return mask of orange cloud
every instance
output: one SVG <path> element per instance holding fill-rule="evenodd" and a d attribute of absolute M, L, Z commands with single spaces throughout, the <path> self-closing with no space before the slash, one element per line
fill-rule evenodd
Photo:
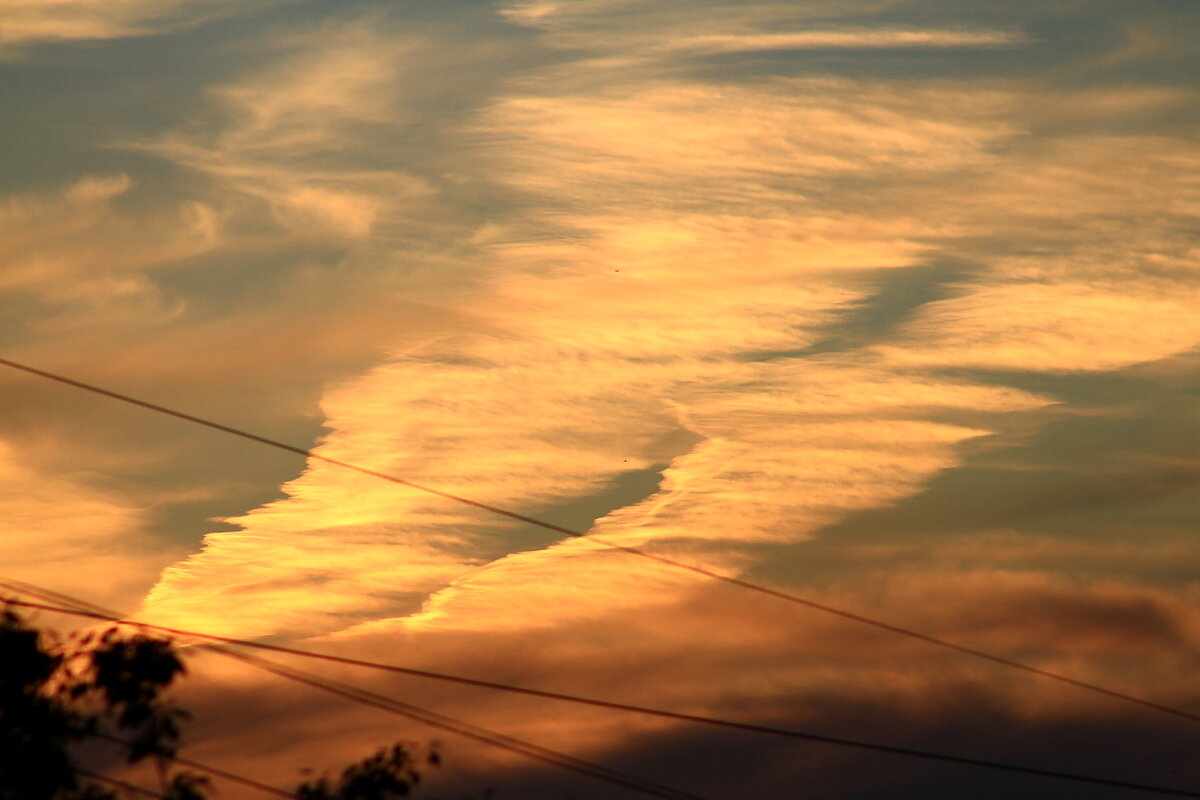
<path fill-rule="evenodd" d="M 5 498 L 0 521 L 0 562 L 3 576 L 77 594 L 99 603 L 120 607 L 129 605 L 146 590 L 162 567 L 180 554 L 177 550 L 145 542 L 146 512 L 113 495 L 90 487 L 85 477 L 51 473 L 22 458 L 20 451 L 0 441 L 0 490 Z"/>
<path fill-rule="evenodd" d="M 394 222 L 397 209 L 434 192 L 428 182 L 405 170 L 363 169 L 338 153 L 353 143 L 379 150 L 377 143 L 363 141 L 361 130 L 367 126 L 400 125 L 406 112 L 403 93 L 396 90 L 406 63 L 419 58 L 424 44 L 418 37 L 387 34 L 371 19 L 330 24 L 309 31 L 278 34 L 267 46 L 280 54 L 268 67 L 228 84 L 211 88 L 207 94 L 221 123 L 215 135 L 202 135 L 184 128 L 159 141 L 135 145 L 217 179 L 226 193 L 252 197 L 266 204 L 275 222 L 294 235 L 335 237 L 355 241 L 366 240 L 379 222 Z"/>
<path fill-rule="evenodd" d="M 497 156 L 501 181 L 589 211 L 577 214 L 536 214 L 519 224 L 503 220 L 479 229 L 479 270 L 491 280 L 443 298 L 481 322 L 458 335 L 398 347 L 390 363 L 327 392 L 323 407 L 331 433 L 320 452 L 525 513 L 586 500 L 630 472 L 667 464 L 659 489 L 608 514 L 596 529 L 629 544 L 687 541 L 701 553 L 715 540 L 724 550 L 701 555 L 736 571 L 751 561 L 750 543 L 802 539 L 842 514 L 904 498 L 958 459 L 957 444 L 990 431 L 996 414 L 1041 406 L 1047 401 L 1019 391 L 976 387 L 879 365 L 872 358 L 819 359 L 770 358 L 817 344 L 821 329 L 867 295 L 847 274 L 915 264 L 939 224 L 868 214 L 850 204 L 818 206 L 786 182 L 816 190 L 839 176 L 873 170 L 895 175 L 936 174 L 988 164 L 987 145 L 1006 132 L 990 115 L 998 96 L 806 79 L 737 90 L 741 118 L 724 120 L 734 89 L 647 83 L 625 93 L 512 96 L 492 104 L 478 125 L 509 144 Z M 397 625 L 454 627 L 542 625 L 543 595 L 595 571 L 587 599 L 558 609 L 573 618 L 617 601 L 630 608 L 650 600 L 587 545 L 572 543 L 513 554 L 511 524 L 317 462 L 284 488 L 289 497 L 232 520 L 244 530 L 209 534 L 201 551 L 165 574 L 144 607 L 153 617 L 244 633 L 314 624 L 310 634 L 421 612 Z M 292 162 L 332 138 L 340 122 L 381 112 L 369 103 L 396 73 L 401 45 L 383 45 L 375 32 L 353 24 L 303 49 L 316 65 L 333 58 L 329 75 L 313 82 L 284 65 L 220 95 L 240 110 L 220 152 L 251 154 L 304 183 L 305 166 Z M 225 611 L 252 598 L 260 612 L 252 620 Z M 531 232 L 538 224 L 565 232 L 548 240 Z M 298 79 L 305 87 L 294 95 L 279 89 Z M 310 124 L 305 114 L 314 108 L 330 111 Z"/>
<path fill-rule="evenodd" d="M 35 299 L 46 311 L 28 323 L 29 327 L 51 337 L 86 327 L 148 327 L 171 320 L 183 311 L 181 304 L 163 292 L 148 274 L 213 248 L 217 223 L 212 209 L 198 202 L 182 202 L 147 214 L 118 211 L 113 201 L 135 187 L 127 174 L 88 175 L 55 194 L 14 196 L 0 212 L 0 288 Z"/>
<path fill-rule="evenodd" d="M 1002 373 L 1102 372 L 1162 359 L 1196 347 L 1195 147 L 1178 129 L 1192 93 L 1129 85 L 1077 92 L 1049 82 L 1043 72 L 929 77 L 880 65 L 859 77 L 713 75 L 710 56 L 780 49 L 974 48 L 1038 45 L 1014 32 L 946 26 L 869 28 L 853 17 L 899 7 L 894 2 L 674 6 L 609 1 L 510 3 L 500 11 L 539 45 L 559 48 L 544 66 L 527 66 L 436 132 L 454 145 L 438 158 L 396 148 L 405 128 L 429 109 L 408 94 L 442 46 L 381 13 L 263 35 L 259 61 L 208 92 L 203 125 L 183 123 L 144 150 L 187 168 L 206 182 L 197 198 L 171 208 L 188 232 L 157 255 L 222 248 L 231 260 L 256 266 L 289 247 L 304 251 L 266 309 L 218 308 L 213 317 L 126 348 L 109 374 L 227 404 L 221 381 L 236 373 L 260 409 L 318 413 L 328 429 L 318 453 L 558 522 L 560 515 L 613 541 L 764 582 L 772 574 L 803 595 L 1183 707 L 1194 701 L 1195 593 L 1092 574 L 1176 562 L 1188 550 L 1179 542 L 1144 541 L 1130 524 L 1121 547 L 1009 531 L 923 537 L 886 528 L 886 517 L 868 513 L 918 496 L 941 476 L 985 458 L 998 439 L 1029 441 L 1065 398 L 1001 386 Z M 561 538 L 317 461 L 161 573 L 141 610 L 154 620 L 238 635 L 276 635 L 357 655 L 767 723 L 997 757 L 1077 751 L 1082 762 L 1156 750 L 1147 741 L 1180 747 L 1166 726 L 1090 697 L 843 621 L 773 604 L 587 542 Z M 671 758 L 752 778 L 703 773 L 724 796 L 785 796 L 802 778 L 821 796 L 901 792 L 929 773 L 780 745 L 758 762 L 748 745 L 658 722 L 371 678 L 441 710 L 598 759 L 660 768 Z M 429 733 L 225 670 L 203 692 L 198 754 L 286 784 L 295 764 L 323 766 L 397 736 Z M 9 280 L 52 292 L 36 272 L 74 275 L 45 209 L 74 209 L 68 237 L 131 256 L 98 231 L 120 223 L 115 199 L 135 189 L 132 178 L 93 177 L 1 230 L 54 269 L 14 260 Z M 497 783 L 545 788 L 545 774 L 464 745 L 454 767 Z M 340 376 L 323 387 L 319 410 L 299 392 L 275 393 L 290 378 L 288 356 Z M 838 541 L 838 522 L 880 518 L 873 545 Z M 146 285 L 114 271 L 89 291 L 131 296 Z M 787 572 L 820 547 L 837 569 Z"/>
<path fill-rule="evenodd" d="M 753 34 L 710 34 L 679 38 L 665 44 L 664 49 L 712 53 L 741 52 L 759 50 L 781 50 L 815 48 L 860 48 L 949 47 L 1011 45 L 1021 43 L 1024 37 L 996 31 L 975 31 L 884 29 L 862 29 Z"/>
<path fill-rule="evenodd" d="M 255 0 L 237 3 L 223 2 L 199 4 L 183 0 L 3 0 L 0 4 L 0 13 L 4 18 L 4 24 L 0 31 L 0 53 L 15 47 L 34 43 L 79 40 L 100 40 L 148 34 L 199 23 L 216 17 L 283 0 Z"/>
<path fill-rule="evenodd" d="M 617 607 L 588 619 L 565 617 L 545 628 L 482 628 L 465 637 L 453 630 L 368 628 L 309 645 L 359 657 L 697 714 L 1037 766 L 1036 753 L 1048 742 L 1057 742 L 1056 768 L 1163 783 L 1154 770 L 1126 751 L 1138 741 L 1177 742 L 1192 729 L 1145 710 L 815 612 L 707 582 L 635 610 Z M 1194 690 L 1190 666 L 1200 631 L 1196 603 L 1167 592 L 1117 583 L 1068 582 L 1040 572 L 942 569 L 927 562 L 806 591 L 806 596 L 1170 704 L 1186 705 Z M 295 780 L 299 766 L 329 767 L 395 738 L 440 739 L 448 764 L 432 785 L 469 790 L 489 781 L 515 792 L 529 781 L 554 781 L 556 773 L 504 753 L 266 676 L 225 667 L 208 656 L 193 659 L 195 708 L 202 709 L 187 755 L 283 785 Z M 802 759 L 815 745 L 721 731 L 610 711 L 326 665 L 319 672 L 575 755 L 690 788 L 695 773 L 631 755 L 640 752 L 700 765 L 710 737 L 723 755 L 722 768 L 764 783 L 764 792 L 779 796 L 791 783 L 766 765 Z M 884 787 L 973 774 L 929 764 L 822 748 L 812 776 L 842 790 L 863 769 Z M 1104 769 L 1095 764 L 1096 747 L 1111 748 Z M 556 602 L 567 607 L 579 598 L 563 591 Z M 721 798 L 738 791 L 715 778 Z M 977 780 L 995 782 L 999 775 L 983 771 Z"/>

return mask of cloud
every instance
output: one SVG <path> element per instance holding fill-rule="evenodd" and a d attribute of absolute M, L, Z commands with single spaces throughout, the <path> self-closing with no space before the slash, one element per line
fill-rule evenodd
<path fill-rule="evenodd" d="M 700 53 L 733 53 L 760 50 L 796 50 L 800 49 L 942 47 L 1014 45 L 1022 42 L 1022 37 L 995 31 L 857 29 L 846 30 L 807 31 L 791 33 L 770 33 L 746 35 L 703 35 L 672 40 L 662 47 L 666 50 L 679 50 Z"/>
<path fill-rule="evenodd" d="M 648 202 L 684 180 L 711 203 L 718 200 L 796 203 L 813 189 L 812 182 L 869 173 L 975 170 L 992 160 L 985 148 L 1005 133 L 1005 125 L 989 117 L 1010 99 L 990 93 L 909 89 L 825 79 L 776 80 L 761 86 L 646 85 L 599 93 L 549 97 L 516 97 L 497 103 L 489 115 L 491 124 L 538 145 L 519 148 L 509 155 L 510 181 L 523 188 L 542 191 L 607 192 L 594 199 L 611 201 L 616 185 L 636 186 Z"/>
<path fill-rule="evenodd" d="M 274 222 L 292 235 L 363 241 L 381 224 L 387 234 L 399 215 L 436 190 L 426 179 L 397 165 L 391 137 L 412 123 L 414 112 L 402 84 L 407 67 L 425 57 L 430 45 L 419 36 L 392 29 L 394 24 L 371 16 L 306 28 L 292 26 L 273 36 L 263 47 L 274 56 L 264 66 L 232 82 L 209 89 L 210 112 L 217 124 L 184 126 L 158 141 L 139 143 L 138 147 L 211 177 L 225 191 L 264 202 Z"/>
<path fill-rule="evenodd" d="M 82 327 L 108 325 L 149 327 L 169 320 L 181 312 L 180 305 L 161 290 L 148 274 L 212 248 L 216 222 L 211 208 L 195 202 L 182 202 L 146 213 L 123 211 L 117 205 L 117 200 L 135 189 L 134 181 L 124 173 L 105 175 L 86 175 L 58 192 L 12 196 L 0 211 L 0 288 L 42 305 L 43 314 L 27 322 L 31 328 L 51 335 Z"/>
<path fill-rule="evenodd" d="M 1022 391 L 976 387 L 861 361 L 768 359 L 813 345 L 844 308 L 865 298 L 865 289 L 844 276 L 916 263 L 936 225 L 876 216 L 846 202 L 814 203 L 834 180 L 860 173 L 887 174 L 890 180 L 984 168 L 991 158 L 985 149 L 1006 130 L 993 119 L 997 96 L 938 88 L 909 90 L 843 81 L 781 81 L 739 90 L 645 81 L 623 90 L 502 96 L 481 113 L 476 129 L 495 148 L 486 160 L 492 179 L 542 200 L 519 221 L 500 218 L 478 229 L 477 284 L 447 301 L 476 321 L 461 333 L 396 348 L 390 362 L 327 393 L 322 405 L 331 433 L 319 447 L 327 455 L 528 514 L 585 501 L 634 471 L 665 468 L 657 491 L 623 499 L 596 530 L 625 543 L 666 547 L 735 571 L 754 561 L 761 543 L 799 540 L 852 510 L 895 502 L 956 461 L 960 443 L 991 431 L 1001 415 L 1047 402 Z M 243 530 L 208 534 L 202 550 L 168 573 L 147 599 L 144 611 L 155 618 L 242 634 L 288 629 L 293 635 L 326 632 L 386 618 L 390 625 L 461 629 L 528 624 L 553 610 L 576 619 L 616 601 L 631 608 L 648 601 L 637 580 L 586 544 L 536 541 L 527 553 L 514 525 L 316 461 L 285 487 L 288 497 L 231 520 Z M 235 113 L 209 153 L 253 163 L 246 175 L 262 176 L 267 162 L 303 185 L 302 155 L 322 156 L 338 130 L 391 113 L 386 91 L 410 45 L 357 23 L 296 40 L 299 53 L 214 96 Z M 260 610 L 252 620 L 226 609 L 251 602 Z M 571 604 L 546 605 L 557 591 L 573 591 Z M 683 589 L 660 585 L 664 598 Z"/>
<path fill-rule="evenodd" d="M 197 0 L 3 0 L 0 4 L 0 16 L 4 16 L 4 25 L 0 30 L 0 54 L 13 55 L 11 48 L 38 43 L 80 40 L 100 40 L 151 34 L 201 22 L 218 16 L 245 11 L 250 8 L 284 0 L 253 0 L 249 2 L 201 2 Z"/>
<path fill-rule="evenodd" d="M 973 28 L 758 30 L 780 10 L 754 5 L 733 27 L 717 28 L 709 10 L 608 43 L 628 59 L 584 55 L 590 69 L 552 65 L 513 81 L 474 118 L 463 186 L 483 180 L 522 199 L 518 214 L 495 209 L 475 228 L 463 286 L 422 285 L 466 321 L 462 328 L 394 342 L 388 362 L 325 393 L 322 408 L 330 432 L 318 452 L 532 515 L 589 500 L 637 470 L 659 472 L 657 488 L 628 495 L 590 521 L 605 537 L 735 572 L 754 569 L 768 546 L 803 541 L 851 514 L 900 502 L 986 444 L 987 435 L 1035 423 L 1012 421 L 1052 398 L 946 376 L 944 367 L 1100 370 L 1170 355 L 1194 343 L 1184 276 L 1130 286 L 1144 260 L 1118 264 L 1100 230 L 1113 220 L 1163 272 L 1185 273 L 1185 256 L 1166 224 L 1133 231 L 1168 208 L 1174 220 L 1191 209 L 1189 198 L 1147 188 L 1145 211 L 1120 216 L 1129 187 L 1189 164 L 1194 155 L 1179 140 L 1157 140 L 1159 154 L 1139 166 L 1132 154 L 1151 140 L 1031 137 L 1053 112 L 1026 107 L 1052 96 L 1029 82 L 795 77 L 707 82 L 674 74 L 640 56 L 651 39 L 683 60 L 705 52 L 787 47 L 1012 44 L 1018 35 Z M 648 578 L 584 542 L 555 542 L 480 513 L 315 462 L 283 488 L 287 496 L 229 520 L 241 530 L 210 532 L 199 552 L 166 573 L 144 605 L 152 617 L 240 634 L 523 629 L 591 619 L 612 604 L 629 609 L 660 605 L 691 590 L 689 582 Z M 432 185 L 395 160 L 363 170 L 338 155 L 349 141 L 382 155 L 373 131 L 402 129 L 410 111 L 398 82 L 428 44 L 366 17 L 274 37 L 268 62 L 209 94 L 222 123 L 208 132 L 183 128 L 155 151 L 208 175 L 230 193 L 258 199 L 286 234 L 341 242 L 377 257 L 391 220 L 427 201 Z M 823 355 L 820 346 L 846 311 L 869 303 L 877 270 L 919 266 L 943 256 L 975 265 L 939 296 L 898 317 L 874 345 Z M 509 9 L 509 18 L 560 35 L 592 36 L 587 8 L 528 5 Z M 1090 103 L 1093 116 L 1175 101 L 1132 93 Z M 1122 168 L 1107 175 L 1091 168 L 1113 155 Z"/>
<path fill-rule="evenodd" d="M 657 40 L 685 40 L 690 36 L 759 35 L 818 21 L 842 20 L 884 11 L 898 4 L 897 0 L 857 0 L 850 2 L 815 0 L 801 4 L 754 2 L 742 4 L 734 15 L 720 2 L 664 3 L 651 7 L 628 0 L 584 0 L 580 2 L 558 2 L 543 0 L 518 0 L 503 5 L 499 13 L 512 23 L 541 29 L 549 40 L 557 45 L 622 50 Z"/>
<path fill-rule="evenodd" d="M 671 184 L 691 178 L 685 164 L 630 179 L 655 180 L 682 206 L 643 212 L 640 192 L 589 217 L 555 217 L 549 222 L 574 234 L 547 245 L 515 226 L 494 226 L 484 239 L 493 280 L 458 301 L 476 322 L 461 332 L 398 349 L 389 363 L 326 394 L 323 407 L 331 433 L 320 453 L 525 513 L 586 499 L 629 472 L 668 463 L 658 491 L 603 520 L 600 531 L 636 545 L 661 539 L 735 540 L 719 558 L 732 565 L 754 560 L 737 548 L 753 542 L 799 539 L 851 510 L 895 501 L 956 461 L 956 445 L 987 432 L 998 414 L 1041 406 L 1045 400 L 1020 391 L 977 387 L 851 360 L 763 359 L 763 354 L 794 352 L 814 343 L 840 310 L 864 296 L 840 276 L 913 263 L 920 249 L 893 224 L 835 212 L 805 218 L 694 210 Z M 425 596 L 432 598 L 412 625 L 503 625 L 521 617 L 514 609 L 547 610 L 542 595 L 505 594 L 508 588 L 541 586 L 549 593 L 597 568 L 590 600 L 556 607 L 569 615 L 642 596 L 588 551 L 570 544 L 508 557 L 513 526 L 452 504 L 313 461 L 305 475 L 284 487 L 290 497 L 232 520 L 244 531 L 209 533 L 202 551 L 164 575 L 145 607 L 156 618 L 243 633 L 314 624 L 313 633 L 418 611 Z M 556 176 L 574 157 L 527 125 L 530 177 Z M 243 606 L 251 596 L 262 611 L 250 620 L 221 610 L 223 601 Z M 714 156 L 709 163 L 732 174 L 753 173 L 739 160 Z M 701 443 L 684 452 L 662 445 L 683 431 Z M 482 609 L 513 609 L 496 618 Z"/>
<path fill-rule="evenodd" d="M 1192 313 L 1198 298 L 1195 292 L 1162 294 L 1122 287 L 1123 291 L 1105 291 L 1093 285 L 1033 284 L 1001 287 L 979 287 L 958 299 L 937 302 L 922 312 L 921 319 L 908 327 L 913 345 L 892 344 L 882 348 L 887 357 L 903 364 L 958 365 L 1020 369 L 1058 370 L 1111 369 L 1163 358 L 1200 344 L 1200 324 Z M 919 344 L 921 339 L 937 341 L 933 346 Z"/>
<path fill-rule="evenodd" d="M 507 25 L 445 10 L 415 23 L 381 8 L 262 18 L 252 59 L 225 66 L 200 105 L 137 144 L 128 170 L 80 172 L 76 185 L 13 199 L 0 226 L 6 286 L 64 314 L 29 314 L 30 348 L 167 401 L 364 466 L 917 629 L 1181 706 L 1195 702 L 1196 596 L 1187 573 L 1185 493 L 1195 460 L 1161 443 L 1186 431 L 1193 377 L 1178 355 L 1195 349 L 1195 143 L 1188 139 L 1191 89 L 1089 77 L 1108 51 L 1071 22 L 966 5 L 949 15 L 922 3 L 859 2 L 643 4 L 609 1 L 505 5 Z M 1086 695 L 723 586 L 311 459 L 263 467 L 244 444 L 165 434 L 141 417 L 77 411 L 56 395 L 14 388 L 6 427 L 53 431 L 18 486 L 80 461 L 120 477 L 121 498 L 91 488 L 81 513 L 101 516 L 189 503 L 183 541 L 204 524 L 208 535 L 160 575 L 140 612 L 154 620 L 236 635 L 271 636 L 362 656 L 772 724 L 1094 772 L 1098 758 L 1135 776 L 1193 768 L 1174 730 Z M 679 726 L 377 678 L 373 685 L 508 732 L 727 796 L 787 796 L 802 779 L 820 796 L 1038 796 L 920 766 L 686 731 Z M 396 736 L 430 734 L 225 670 L 202 693 L 198 757 L 286 783 L 296 765 L 336 764 Z M 580 790 L 512 759 L 461 746 L 462 792 L 497 784 L 535 797 Z M 179 182 L 151 199 L 136 159 L 149 159 Z M 1173 403 L 1171 416 L 1129 397 L 1144 392 Z M 1086 417 L 1096 423 L 1052 436 L 1056 422 Z"/>
<path fill-rule="evenodd" d="M 570 316 L 534 312 L 540 291 L 519 293 L 527 304 L 506 335 L 463 336 L 411 350 L 325 397 L 324 409 L 331 432 L 319 453 L 526 514 L 587 498 L 628 472 L 669 462 L 657 491 L 598 522 L 597 533 L 626 544 L 719 541 L 712 565 L 747 563 L 746 547 L 755 542 L 796 540 L 852 509 L 885 504 L 918 490 L 922 482 L 956 461 L 956 445 L 987 430 L 921 418 L 930 414 L 995 422 L 998 414 L 1041 406 L 1046 401 L 1028 394 L 852 367 L 838 362 L 739 362 L 721 324 L 687 328 L 691 308 L 668 292 L 639 312 L 646 327 L 630 327 L 610 310 L 629 307 L 624 289 L 606 299 L 603 284 L 551 276 L 545 289 Z M 244 531 L 208 534 L 202 551 L 168 573 L 147 599 L 146 612 L 158 619 L 244 634 L 305 624 L 312 633 L 417 610 L 428 595 L 423 612 L 406 624 L 480 628 L 533 625 L 551 611 L 584 616 L 615 602 L 636 605 L 648 595 L 636 587 L 641 577 L 585 543 L 568 543 L 504 557 L 514 526 L 497 517 L 314 460 L 303 476 L 284 487 L 290 497 L 233 520 Z M 728 327 L 752 336 L 760 310 L 715 281 L 709 291 L 729 296 Z M 250 596 L 258 610 L 252 619 L 222 610 L 225 603 L 245 604 Z M 701 443 L 682 453 L 667 444 L 685 431 Z M 545 602 L 566 585 L 581 597 L 570 604 Z M 705 555 L 684 545 L 684 561 Z M 736 347 L 773 345 L 749 338 Z M 603 332 L 615 322 L 615 341 Z M 781 330 L 764 322 L 764 334 Z"/>
<path fill-rule="evenodd" d="M 476 631 L 469 638 L 449 630 L 367 630 L 310 645 L 347 655 L 709 716 L 1004 761 L 1164 784 L 1162 769 L 1176 770 L 1180 786 L 1193 769 L 1180 742 L 1190 729 L 1151 712 L 849 622 L 714 584 L 693 583 L 689 590 L 635 610 L 617 607 L 588 620 L 565 618 L 550 627 L 502 627 Z M 814 600 L 858 611 L 1141 695 L 1151 682 L 1151 700 L 1184 706 L 1194 692 L 1189 673 L 1200 633 L 1195 603 L 1168 592 L 1118 583 L 1066 582 L 1042 572 L 943 569 L 930 562 L 805 592 Z M 555 749 L 696 791 L 706 780 L 711 796 L 734 797 L 751 781 L 767 796 L 785 796 L 796 776 L 780 765 L 804 763 L 811 779 L 842 795 L 866 787 L 973 786 L 1007 779 L 996 773 L 860 753 L 852 750 L 779 740 L 549 701 L 327 665 L 322 673 Z M 432 777 L 437 791 L 477 791 L 489 781 L 509 792 L 563 780 L 512 756 L 270 678 L 231 670 L 208 657 L 193 659 L 199 716 L 187 755 L 283 785 L 303 766 L 329 767 L 398 737 L 441 740 L 448 767 Z M 1030 782 L 1026 796 L 1061 796 L 1062 783 Z M 1149 764 L 1133 756 L 1148 741 L 1162 743 L 1162 760 Z M 602 785 L 566 784 L 572 788 L 607 798 Z M 706 776 L 703 766 L 718 751 L 721 769 Z M 275 726 L 286 726 L 289 737 L 263 735 Z M 1053 741 L 1055 760 L 1037 757 Z M 1108 755 L 1102 768 L 1095 763 L 1099 745 Z"/>
<path fill-rule="evenodd" d="M 21 450 L 6 442 L 0 442 L 0 489 L 5 497 L 4 510 L 0 518 L 0 559 L 5 577 L 85 596 L 93 602 L 118 606 L 128 605 L 152 583 L 159 569 L 179 553 L 146 542 L 143 536 L 148 517 L 144 510 L 123 501 L 119 496 L 90 487 L 86 475 L 77 476 L 47 472 L 23 457 Z"/>
<path fill-rule="evenodd" d="M 1136 135 L 1112 135 L 1033 143 L 1024 149 L 1012 174 L 987 176 L 974 190 L 974 206 L 949 213 L 959 217 L 966 252 L 990 250 L 990 267 L 983 279 L 957 286 L 954 297 L 929 304 L 913 319 L 902 336 L 882 349 L 887 358 L 899 363 L 1055 370 L 1106 370 L 1165 358 L 1200 345 L 1200 331 L 1191 312 L 1197 289 L 1194 244 L 1179 225 L 1200 210 L 1200 194 L 1189 176 L 1200 156 L 1192 145 L 1177 139 Z M 1135 100 L 1119 97 L 1119 106 Z M 1143 101 L 1162 102 L 1152 94 Z"/>

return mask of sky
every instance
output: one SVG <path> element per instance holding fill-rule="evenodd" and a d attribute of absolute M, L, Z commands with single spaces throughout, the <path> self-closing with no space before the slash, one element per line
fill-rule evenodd
<path fill-rule="evenodd" d="M 0 357 L 663 557 L 1197 714 L 1200 710 L 1200 221 L 1200 6 L 1192 0 L 492 0 L 0 0 Z M 1064 685 L 446 499 L 4 368 L 0 370 L 0 572 L 165 625 L 752 724 L 1199 791 L 1195 722 Z M 353 669 L 308 665 L 325 675 L 706 798 L 1120 798 L 1152 795 L 694 725 Z M 285 787 L 398 739 L 440 743 L 428 796 L 616 800 L 638 794 L 309 690 L 190 647 L 186 756 Z M 262 796 L 218 781 L 224 799 Z"/>

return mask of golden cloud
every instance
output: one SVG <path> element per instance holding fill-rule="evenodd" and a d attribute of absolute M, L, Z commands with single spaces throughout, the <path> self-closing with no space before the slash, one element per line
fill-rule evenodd
<path fill-rule="evenodd" d="M 151 585 L 158 570 L 179 554 L 176 550 L 146 544 L 145 531 L 148 516 L 145 511 L 122 501 L 119 497 L 88 486 L 87 475 L 75 476 L 50 473 L 22 458 L 21 452 L 6 442 L 0 442 L 0 489 L 5 499 L 0 522 L 0 560 L 6 577 L 87 596 L 91 601 L 120 607 L 129 605 Z"/>

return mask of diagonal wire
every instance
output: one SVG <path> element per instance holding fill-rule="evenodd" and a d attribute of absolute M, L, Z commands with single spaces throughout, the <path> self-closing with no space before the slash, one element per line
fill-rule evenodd
<path fill-rule="evenodd" d="M 591 777 L 626 787 L 642 793 L 669 800 L 704 800 L 698 796 L 638 778 L 632 777 L 611 769 L 515 738 L 507 736 L 358 687 L 318 676 L 268 660 L 240 653 L 223 651 L 225 655 L 236 658 L 265 671 L 359 703 L 403 716 L 445 730 Z"/>
<path fill-rule="evenodd" d="M 200 646 L 288 679 L 314 687 L 356 702 L 389 711 L 417 721 L 575 772 L 665 800 L 705 800 L 705 798 L 650 781 L 477 726 L 392 698 L 349 685 L 330 680 L 302 670 L 231 650 L 219 644 L 207 643 Z M 161 630 L 156 626 L 122 620 L 118 615 L 55 607 L 7 599 L 8 604 L 131 625 L 142 628 Z M 274 788 L 236 776 L 238 781 L 277 792 Z M 45 591 L 45 595 L 65 597 L 55 592 Z M 91 605 L 79 600 L 80 605 Z M 199 635 L 194 638 L 212 638 Z M 2 583 L 10 588 L 17 587 Z"/>
<path fill-rule="evenodd" d="M 312 450 L 298 447 L 80 381 L 1 358 L 1 365 L 253 441 L 337 466 L 572 537 L 590 540 L 607 547 L 744 589 L 827 613 L 936 646 L 954 651 L 1177 717 L 1200 723 L 1199 715 L 1047 670 L 869 617 L 833 607 L 792 594 L 609 540 L 592 534 L 577 531 L 502 508 L 320 454 Z"/>
<path fill-rule="evenodd" d="M 404 674 L 553 699 L 676 720 L 872 751 L 1057 779 L 1185 797 L 1200 797 L 1200 792 L 1195 792 L 1094 776 L 1026 766 L 817 734 L 782 728 L 726 720 L 594 699 L 448 675 L 442 673 L 404 668 L 219 636 L 120 619 L 108 615 L 9 599 L 10 604 L 89 618 L 100 619 L 178 635 L 320 659 Z M 370 695 L 389 704 L 400 702 L 342 683 L 350 691 Z M 218 645 L 202 645 L 217 652 L 248 660 L 246 654 L 236 654 Z M 326 690 L 345 697 L 344 691 L 335 688 Z M 289 669 L 273 662 L 265 662 L 281 669 Z M 377 705 L 376 701 L 367 701 L 367 705 Z M 0 581 L 0 586 L 14 587 Z M 320 680 L 332 684 L 337 682 Z"/>
<path fill-rule="evenodd" d="M 160 792 L 142 787 L 122 780 L 109 777 L 80 768 L 76 768 L 75 772 L 88 778 L 135 794 L 150 797 L 159 798 L 166 800 L 167 796 Z"/>
<path fill-rule="evenodd" d="M 267 793 L 286 798 L 294 797 L 293 793 L 229 771 L 187 758 L 176 754 L 169 758 L 177 764 Z M 91 608 L 97 610 L 92 612 L 82 612 L 64 608 L 58 613 L 77 614 L 86 613 L 91 618 L 99 618 L 115 621 L 115 612 L 102 614 L 97 612 L 107 612 L 103 607 L 75 598 L 18 581 L 8 582 L 0 582 L 1 586 L 36 596 L 44 596 L 78 606 Z M 101 731 L 95 731 L 93 735 L 117 744 L 130 745 L 128 741 L 114 735 Z M 3 599 L 2 602 L 9 605 L 23 605 L 22 601 Z M 94 777 L 98 777 L 78 768 L 76 771 Z M 42 610 L 51 610 L 50 606 L 43 606 Z M 102 778 L 108 782 L 116 779 Z"/>
<path fill-rule="evenodd" d="M 169 756 L 170 760 L 180 765 L 196 770 L 267 793 L 286 798 L 293 798 L 294 794 L 270 785 L 215 767 L 177 755 Z M 98 730 L 93 735 L 118 744 L 127 745 L 132 743 L 121 738 Z"/>

